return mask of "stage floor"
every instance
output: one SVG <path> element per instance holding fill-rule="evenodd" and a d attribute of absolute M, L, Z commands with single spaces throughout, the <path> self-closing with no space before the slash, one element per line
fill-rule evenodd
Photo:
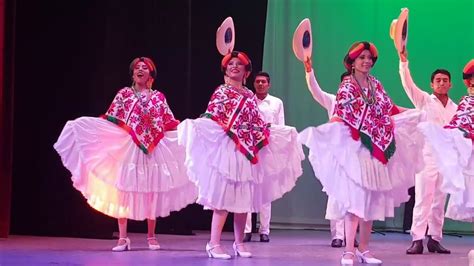
<path fill-rule="evenodd" d="M 233 258 L 228 261 L 208 258 L 204 250 L 209 237 L 209 232 L 197 231 L 194 236 L 164 235 L 157 235 L 162 249 L 158 251 L 151 251 L 147 249 L 145 234 L 130 233 L 132 251 L 125 252 L 110 252 L 117 240 L 108 240 L 73 238 L 22 236 L 13 235 L 6 239 L 0 239 L 0 265 L 149 265 L 258 265 L 267 266 L 326 265 L 338 265 L 343 248 L 330 248 L 330 234 L 326 231 L 298 230 L 273 230 L 270 236 L 272 240 L 268 243 L 255 242 L 259 239 L 258 234 L 254 234 L 252 242 L 248 244 L 249 249 L 253 252 L 254 258 Z M 383 261 L 383 265 L 404 265 L 417 266 L 440 265 L 453 266 L 468 265 L 467 253 L 474 248 L 474 236 L 464 236 L 460 238 L 455 236 L 445 236 L 442 244 L 453 252 L 449 255 L 431 254 L 426 251 L 423 255 L 406 255 L 405 251 L 411 242 L 410 235 L 399 233 L 387 233 L 383 235 L 375 233 L 372 236 L 371 249 L 376 256 Z M 232 248 L 233 234 L 226 232 L 223 236 L 222 245 L 230 252 Z M 354 265 L 363 265 L 356 262 Z"/>

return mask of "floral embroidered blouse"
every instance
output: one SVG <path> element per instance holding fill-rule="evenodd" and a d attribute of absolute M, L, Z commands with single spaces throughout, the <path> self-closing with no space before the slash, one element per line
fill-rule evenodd
<path fill-rule="evenodd" d="M 351 131 L 351 135 L 354 140 L 361 140 L 362 144 L 367 148 L 374 157 L 385 165 L 395 152 L 394 124 L 390 116 L 399 112 L 398 108 L 392 103 L 392 101 L 386 93 L 381 83 L 374 77 L 369 75 L 368 80 L 370 85 L 369 88 L 361 88 L 353 76 L 346 77 L 341 83 L 336 96 L 336 102 L 334 111 L 334 115 L 343 120 L 344 123 L 350 127 Z"/>
<path fill-rule="evenodd" d="M 139 95 L 132 88 L 126 87 L 118 92 L 109 108 L 105 114 L 101 116 L 109 121 L 114 123 L 128 132 L 137 146 L 146 154 L 150 154 L 164 136 L 164 132 L 175 128 L 180 123 L 174 117 L 166 101 L 164 94 L 153 89 L 148 95 Z"/>
<path fill-rule="evenodd" d="M 258 161 L 258 151 L 268 144 L 269 131 L 262 115 L 259 111 L 255 95 L 248 89 L 239 90 L 227 84 L 223 84 L 216 89 L 211 97 L 206 112 L 201 116 L 210 118 L 219 124 L 234 142 L 240 152 L 244 154 L 249 161 L 255 165 Z"/>
<path fill-rule="evenodd" d="M 449 124 L 444 127 L 446 128 L 456 128 L 462 131 L 465 137 L 474 140 L 474 96 L 463 96 L 459 104 L 456 112 Z"/>

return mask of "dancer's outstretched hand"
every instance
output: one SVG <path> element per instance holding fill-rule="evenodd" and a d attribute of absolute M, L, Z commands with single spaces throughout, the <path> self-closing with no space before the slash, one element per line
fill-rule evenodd
<path fill-rule="evenodd" d="M 305 71 L 309 73 L 310 71 L 311 73 L 312 67 L 312 59 L 309 57 L 308 56 L 304 62 L 305 70 Z"/>
<path fill-rule="evenodd" d="M 405 49 L 401 52 L 399 52 L 400 61 L 405 62 L 407 62 L 407 50 L 405 46 Z"/>

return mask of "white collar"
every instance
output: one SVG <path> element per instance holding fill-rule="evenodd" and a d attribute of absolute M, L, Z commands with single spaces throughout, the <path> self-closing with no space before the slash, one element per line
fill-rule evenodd
<path fill-rule="evenodd" d="M 437 95 L 431 94 L 430 96 L 431 98 L 436 100 L 441 103 L 441 101 L 435 96 Z M 450 105 L 450 104 L 454 103 L 449 96 L 448 94 L 448 100 L 446 106 Z"/>

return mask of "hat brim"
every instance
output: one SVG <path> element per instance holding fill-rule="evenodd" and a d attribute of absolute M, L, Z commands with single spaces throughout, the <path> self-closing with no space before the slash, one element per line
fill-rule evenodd
<path fill-rule="evenodd" d="M 296 29 L 293 36 L 293 44 L 292 44 L 295 55 L 299 60 L 304 62 L 307 58 L 311 58 L 312 52 L 312 47 L 313 41 L 311 29 L 311 24 L 309 18 L 304 18 L 306 19 L 302 20 Z"/>
<path fill-rule="evenodd" d="M 230 53 L 233 51 L 235 42 L 235 30 L 233 21 L 232 17 L 227 17 L 222 23 L 218 29 L 217 28 L 216 37 L 216 45 L 218 50 L 221 55 L 225 55 Z"/>
<path fill-rule="evenodd" d="M 398 19 L 393 20 L 391 25 L 390 28 L 390 36 L 393 40 L 396 48 L 399 53 L 401 53 L 405 51 L 407 43 L 408 33 L 408 8 L 402 8 L 401 12 L 398 18 Z"/>

